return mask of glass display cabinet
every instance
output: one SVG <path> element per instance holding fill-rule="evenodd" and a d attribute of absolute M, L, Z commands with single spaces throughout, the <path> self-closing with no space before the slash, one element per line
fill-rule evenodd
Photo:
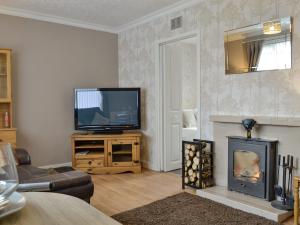
<path fill-rule="evenodd" d="M 12 110 L 12 103 L 11 82 L 11 50 L 4 50 L 0 49 L 0 111 L 1 115 L 0 120 L 0 128 L 11 128 L 12 122 L 12 116 L 11 118 Z"/>
<path fill-rule="evenodd" d="M 12 106 L 13 102 L 12 93 L 12 79 L 11 58 L 12 54 L 10 49 L 0 49 L 0 143 L 11 143 L 12 147 L 16 147 L 16 130 L 13 126 L 13 117 Z"/>
<path fill-rule="evenodd" d="M 108 163 L 112 166 L 131 166 L 137 164 L 137 165 L 140 163 L 138 154 L 137 147 L 139 144 L 136 140 L 132 140 L 128 139 L 130 140 L 113 140 L 108 142 L 108 153 L 109 161 Z"/>

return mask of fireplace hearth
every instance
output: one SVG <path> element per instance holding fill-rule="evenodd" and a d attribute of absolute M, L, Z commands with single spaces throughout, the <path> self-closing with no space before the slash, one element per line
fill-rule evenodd
<path fill-rule="evenodd" d="M 228 139 L 228 190 L 235 191 L 261 198 L 271 201 L 275 199 L 275 195 L 274 188 L 276 176 L 276 163 L 277 147 L 278 141 L 261 139 L 230 136 Z"/>

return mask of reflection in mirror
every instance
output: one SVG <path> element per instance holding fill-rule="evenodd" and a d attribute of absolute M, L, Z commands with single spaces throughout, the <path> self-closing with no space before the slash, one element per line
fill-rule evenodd
<path fill-rule="evenodd" d="M 236 74 L 261 71 L 270 70 L 291 69 L 291 45 L 292 37 L 291 39 L 292 32 L 291 17 L 290 17 L 280 19 L 242 28 L 226 31 L 224 35 L 225 59 L 225 74 Z"/>

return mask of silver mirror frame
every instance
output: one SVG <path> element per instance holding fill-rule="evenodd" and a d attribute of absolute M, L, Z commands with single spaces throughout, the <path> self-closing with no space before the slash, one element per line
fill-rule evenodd
<path fill-rule="evenodd" d="M 244 27 L 230 30 L 224 32 L 225 67 L 225 74 L 228 75 L 256 72 L 277 70 L 288 69 L 292 69 L 292 48 L 293 22 L 292 17 L 286 17 L 284 18 L 278 19 Z M 283 43 L 288 44 L 286 47 L 282 46 L 288 55 L 282 63 L 282 65 L 271 66 L 271 65 L 265 66 L 266 60 L 261 60 L 262 53 L 263 51 L 263 59 L 266 59 L 266 46 L 273 44 Z M 272 23 L 280 23 L 280 33 L 274 34 L 264 34 L 264 25 L 271 22 Z M 275 57 L 279 60 L 279 53 Z M 231 47 L 234 50 L 230 50 Z M 252 56 L 256 54 L 256 57 Z M 238 42 L 234 44 L 233 42 Z"/>

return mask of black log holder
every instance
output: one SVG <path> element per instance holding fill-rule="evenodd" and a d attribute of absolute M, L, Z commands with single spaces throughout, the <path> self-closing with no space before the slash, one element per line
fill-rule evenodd
<path fill-rule="evenodd" d="M 204 189 L 214 185 L 213 168 L 213 156 L 214 152 L 213 148 L 214 142 L 206 140 L 194 139 L 192 142 L 188 141 L 183 141 L 182 144 L 182 190 L 187 186 L 198 189 Z"/>
<path fill-rule="evenodd" d="M 275 192 L 278 198 L 279 196 L 280 200 L 275 200 L 271 202 L 271 205 L 275 208 L 282 210 L 290 211 L 293 210 L 294 200 L 292 188 L 292 183 L 294 164 L 294 157 L 290 155 L 287 155 L 287 157 L 283 156 L 282 159 L 282 164 L 280 164 L 280 161 L 281 157 L 279 154 L 278 158 L 278 162 L 277 164 L 278 168 L 277 179 L 276 177 L 277 183 L 274 188 L 275 188 Z M 282 184 L 280 187 L 279 182 L 279 170 L 280 166 L 282 168 L 282 172 L 283 176 L 282 180 Z M 287 171 L 288 173 L 288 180 L 287 177 Z"/>

